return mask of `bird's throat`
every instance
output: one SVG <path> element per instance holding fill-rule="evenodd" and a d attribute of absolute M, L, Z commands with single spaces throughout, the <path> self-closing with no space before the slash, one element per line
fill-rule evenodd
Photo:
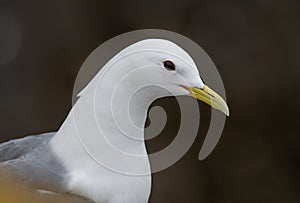
<path fill-rule="evenodd" d="M 137 92 L 130 88 L 130 86 L 121 88 L 117 91 L 111 88 L 112 86 L 103 87 L 98 93 L 96 84 L 94 87 L 90 86 L 88 92 L 81 96 L 71 110 L 65 121 L 52 141 L 52 145 L 64 160 L 70 167 L 74 168 L 78 163 L 90 165 L 97 165 L 112 171 L 129 175 L 140 175 L 151 174 L 147 153 L 144 140 L 144 125 L 146 118 L 148 108 L 155 98 L 150 96 L 146 96 L 144 91 Z"/>

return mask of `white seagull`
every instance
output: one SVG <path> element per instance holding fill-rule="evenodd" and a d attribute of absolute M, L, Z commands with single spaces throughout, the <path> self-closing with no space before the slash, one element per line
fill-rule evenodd
<path fill-rule="evenodd" d="M 215 92 L 205 85 L 200 76 L 195 63 L 188 53 L 171 41 L 162 39 L 146 39 L 133 44 L 122 50 L 111 59 L 105 65 L 79 94 L 78 99 L 60 128 L 57 132 L 47 133 L 13 140 L 0 144 L 0 168 L 8 168 L 16 173 L 21 180 L 39 190 L 51 191 L 57 193 L 69 193 L 86 198 L 97 203 L 103 202 L 112 203 L 146 203 L 149 199 L 151 188 L 151 171 L 144 140 L 144 126 L 149 106 L 155 100 L 162 97 L 186 95 L 193 96 L 229 116 L 229 112 L 226 102 Z M 127 127 L 130 123 L 131 127 Z"/>

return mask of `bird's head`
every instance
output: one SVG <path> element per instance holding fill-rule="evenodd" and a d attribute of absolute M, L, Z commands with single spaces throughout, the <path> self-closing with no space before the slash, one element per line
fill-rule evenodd
<path fill-rule="evenodd" d="M 229 109 L 224 99 L 206 85 L 202 80 L 196 65 L 190 55 L 180 47 L 171 41 L 160 39 L 147 39 L 136 43 L 128 47 L 121 52 L 121 57 L 117 58 L 126 58 L 126 63 L 131 65 L 131 71 L 135 74 L 133 85 L 137 82 L 145 85 L 143 86 L 152 85 L 159 86 L 156 90 L 151 92 L 151 94 L 156 94 L 156 98 L 168 96 L 174 96 L 189 95 L 205 103 L 229 116 Z"/>

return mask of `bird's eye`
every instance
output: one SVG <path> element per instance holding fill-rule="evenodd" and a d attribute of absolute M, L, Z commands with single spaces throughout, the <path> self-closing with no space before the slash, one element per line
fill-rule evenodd
<path fill-rule="evenodd" d="M 175 71 L 175 66 L 173 62 L 169 60 L 167 60 L 163 62 L 164 67 L 168 70 L 171 71 Z"/>

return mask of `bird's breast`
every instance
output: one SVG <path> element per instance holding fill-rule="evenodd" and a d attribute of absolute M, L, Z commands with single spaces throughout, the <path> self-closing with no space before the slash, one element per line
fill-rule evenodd
<path fill-rule="evenodd" d="M 117 173 L 100 166 L 98 166 L 97 169 L 92 169 L 88 172 L 88 170 L 82 171 L 74 171 L 70 173 L 69 191 L 75 194 L 84 196 L 96 202 L 101 202 L 116 203 L 120 202 L 125 203 L 144 203 L 148 202 L 149 197 L 151 188 L 151 175 L 133 176 Z"/>

